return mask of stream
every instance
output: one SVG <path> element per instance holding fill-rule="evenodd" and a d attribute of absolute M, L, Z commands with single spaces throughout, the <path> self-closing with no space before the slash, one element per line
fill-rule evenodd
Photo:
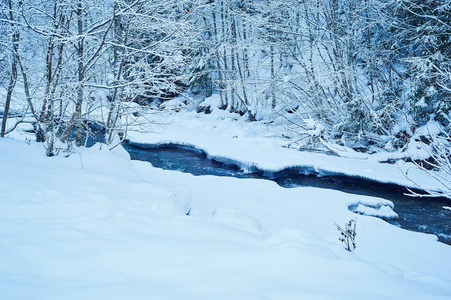
<path fill-rule="evenodd" d="M 394 205 L 394 211 L 398 214 L 398 218 L 385 220 L 394 225 L 408 230 L 436 234 L 440 241 L 451 246 L 451 200 L 444 198 L 424 197 L 420 198 L 403 195 L 408 192 L 406 188 L 398 185 L 381 183 L 360 178 L 334 174 L 318 174 L 313 168 L 293 167 L 276 172 L 269 172 L 257 169 L 244 172 L 237 163 L 223 162 L 213 158 L 209 158 L 205 152 L 190 146 L 172 144 L 154 145 L 132 143 L 126 140 L 122 146 L 129 152 L 131 159 L 149 162 L 155 167 L 170 170 L 174 170 L 195 175 L 206 175 L 225 176 L 241 178 L 250 178 L 271 180 L 286 188 L 300 187 L 300 186 L 332 189 L 354 194 L 383 198 L 392 201 Z"/>

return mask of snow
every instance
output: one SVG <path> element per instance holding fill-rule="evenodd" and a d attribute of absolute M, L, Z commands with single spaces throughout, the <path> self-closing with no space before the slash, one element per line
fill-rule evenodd
<path fill-rule="evenodd" d="M 359 203 L 356 208 L 351 208 L 350 207 L 351 211 L 364 215 L 369 216 L 381 217 L 379 218 L 388 219 L 397 218 L 398 216 L 393 210 L 390 206 L 383 205 L 373 206 L 368 206 L 361 203 Z"/>
<path fill-rule="evenodd" d="M 407 231 L 391 225 L 374 216 L 388 219 L 397 217 L 393 203 L 380 198 L 352 195 L 337 191 L 303 187 L 287 189 L 267 180 L 192 175 L 155 168 L 149 163 L 131 160 L 124 149 L 117 147 L 110 151 L 106 145 L 97 145 L 89 149 L 78 148 L 72 153 L 64 153 L 48 159 L 41 144 L 30 142 L 24 134 L 25 126 L 21 127 L 0 142 L 0 299 L 346 299 L 352 298 L 377 299 L 451 299 L 451 247 L 437 241 L 437 236 Z M 380 164 L 389 157 L 397 158 L 400 153 L 361 154 L 349 148 L 321 142 L 339 156 L 299 151 L 290 147 L 290 141 L 281 137 L 283 127 L 275 117 L 272 124 L 245 121 L 246 116 L 233 115 L 217 108 L 218 98 L 215 94 L 201 104 L 211 106 L 213 113 L 206 115 L 178 109 L 184 104 L 180 98 L 164 105 L 174 111 L 155 114 L 152 109 L 137 116 L 132 115 L 127 137 L 134 142 L 156 144 L 174 143 L 193 146 L 220 160 L 239 163 L 243 169 L 251 171 L 255 168 L 271 171 L 297 166 L 313 168 L 319 172 L 342 174 L 415 187 L 415 181 L 431 188 L 439 188 L 431 177 L 414 169 L 410 163 Z M 353 253 L 347 252 L 334 223 L 342 225 L 355 217 L 357 212 L 357 247 Z M 415 133 L 435 131 L 433 122 Z M 312 123 L 311 136 L 319 136 L 320 127 Z M 411 179 L 403 175 L 408 171 Z"/>
<path fill-rule="evenodd" d="M 45 157 L 42 145 L 4 138 L 0 142 L 0 299 L 350 299 L 445 299 L 451 297 L 451 247 L 438 242 L 435 236 L 403 230 L 374 217 L 358 216 L 356 241 L 357 247 L 354 253 L 347 252 L 338 240 L 339 234 L 334 224 L 344 224 L 356 215 L 348 210 L 349 205 L 383 206 L 391 207 L 390 202 L 382 199 L 346 194 L 342 192 L 312 188 L 285 189 L 270 181 L 209 176 L 197 176 L 154 168 L 148 163 L 130 160 L 126 151 L 119 147 L 109 151 L 105 145 L 79 149 L 69 156 Z M 268 156 L 276 148 L 267 145 Z M 245 144 L 238 136 L 234 145 Z M 227 124 L 219 124 L 226 133 Z"/>
<path fill-rule="evenodd" d="M 441 133 L 441 130 L 439 125 L 434 121 L 429 121 L 426 125 L 422 127 L 417 130 L 417 135 L 427 135 L 425 136 L 432 135 L 437 135 Z"/>

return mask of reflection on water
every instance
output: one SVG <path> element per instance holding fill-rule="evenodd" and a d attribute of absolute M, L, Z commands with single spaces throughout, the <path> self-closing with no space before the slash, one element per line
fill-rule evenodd
<path fill-rule="evenodd" d="M 305 186 L 332 189 L 354 194 L 378 197 L 392 201 L 395 205 L 394 210 L 398 215 L 397 219 L 388 220 L 390 223 L 408 230 L 436 234 L 440 241 L 451 245 L 451 210 L 447 210 L 443 206 L 451 206 L 451 201 L 445 198 L 432 198 L 428 197 L 420 198 L 403 195 L 408 191 L 403 187 L 391 184 L 384 184 L 359 178 L 333 174 L 325 174 L 318 176 L 312 168 L 288 168 L 279 172 L 264 172 L 260 170 L 255 170 L 251 173 L 243 171 L 237 164 L 220 162 L 214 159 L 209 159 L 205 153 L 192 147 L 168 144 L 157 146 L 153 145 L 135 144 L 124 142 L 123 146 L 129 153 L 132 159 L 150 162 L 153 166 L 169 170 L 175 170 L 196 175 L 205 175 L 226 176 L 242 178 L 270 179 L 287 188 Z"/>

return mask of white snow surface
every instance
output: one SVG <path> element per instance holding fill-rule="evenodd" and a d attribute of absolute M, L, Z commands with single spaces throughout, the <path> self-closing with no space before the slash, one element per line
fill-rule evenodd
<path fill-rule="evenodd" d="M 381 163 L 381 161 L 392 160 L 405 156 L 405 153 L 395 152 L 380 152 L 372 155 L 357 152 L 353 149 L 325 143 L 339 156 L 298 150 L 289 147 L 291 141 L 282 137 L 283 127 L 276 117 L 270 125 L 263 122 L 247 122 L 247 116 L 236 115 L 232 119 L 230 113 L 216 108 L 213 104 L 215 99 L 207 99 L 205 103 L 212 106 L 213 113 L 207 115 L 185 110 L 177 113 L 167 113 L 153 114 L 141 117 L 146 120 L 150 118 L 153 122 L 150 126 L 143 126 L 138 117 L 135 122 L 140 126 L 129 126 L 126 138 L 133 142 L 158 145 L 163 144 L 171 144 L 189 145 L 205 151 L 210 157 L 214 157 L 224 161 L 238 162 L 242 168 L 252 170 L 253 166 L 268 171 L 279 171 L 289 167 L 311 167 L 320 172 L 331 174 L 340 174 L 368 179 L 384 183 L 391 183 L 413 188 L 421 187 L 431 191 L 442 191 L 448 193 L 450 188 L 435 178 L 449 178 L 449 174 L 441 174 L 435 177 L 419 169 L 412 163 L 407 163 L 401 160 L 395 164 Z M 407 149 L 410 157 L 423 157 L 424 148 L 412 146 Z"/>
<path fill-rule="evenodd" d="M 272 181 L 209 176 L 197 176 L 154 168 L 148 163 L 130 160 L 128 154 L 120 146 L 111 151 L 104 147 L 80 148 L 73 155 L 47 158 L 42 145 L 3 137 L 0 146 L 0 299 L 394 299 L 451 299 L 451 247 L 438 242 L 435 236 L 403 230 L 374 217 L 357 216 L 357 248 L 354 253 L 347 252 L 340 242 L 335 223 L 343 225 L 356 215 L 348 210 L 349 205 L 361 203 L 370 206 L 391 204 L 385 200 L 314 188 L 282 188 Z M 261 142 L 256 149 L 266 146 L 268 156 L 276 147 Z M 275 150 L 274 163 L 267 162 L 268 166 L 280 167 L 276 160 L 280 158 Z M 203 142 L 210 145 L 220 140 L 211 135 L 213 141 Z M 264 149 L 255 151 L 255 157 L 261 156 Z M 245 152 L 246 157 L 252 158 L 252 153 Z M 239 137 L 233 144 L 239 146 Z M 190 216 L 184 215 L 190 207 Z"/>

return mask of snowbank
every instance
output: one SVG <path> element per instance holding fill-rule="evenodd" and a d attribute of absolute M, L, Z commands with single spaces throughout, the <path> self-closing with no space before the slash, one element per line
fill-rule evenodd
<path fill-rule="evenodd" d="M 305 152 L 289 148 L 289 141 L 281 136 L 283 128 L 273 124 L 267 125 L 262 122 L 246 122 L 246 116 L 237 115 L 232 119 L 230 113 L 217 109 L 207 115 L 197 113 L 193 111 L 184 111 L 174 114 L 162 114 L 152 116 L 154 122 L 145 130 L 141 127 L 134 129 L 132 125 L 126 136 L 130 141 L 143 144 L 172 144 L 189 145 L 204 151 L 210 156 L 225 162 L 239 162 L 243 169 L 251 170 L 255 168 L 275 172 L 291 167 L 300 167 L 313 168 L 320 173 L 353 176 L 383 183 L 390 183 L 417 189 L 419 184 L 426 189 L 434 191 L 447 191 L 443 185 L 433 177 L 415 167 L 412 163 L 400 161 L 396 164 L 380 163 L 381 161 L 398 159 L 399 153 L 377 153 L 373 155 L 358 153 L 349 148 L 334 146 L 335 151 L 340 153 L 340 156 L 334 156 L 321 153 Z"/>

